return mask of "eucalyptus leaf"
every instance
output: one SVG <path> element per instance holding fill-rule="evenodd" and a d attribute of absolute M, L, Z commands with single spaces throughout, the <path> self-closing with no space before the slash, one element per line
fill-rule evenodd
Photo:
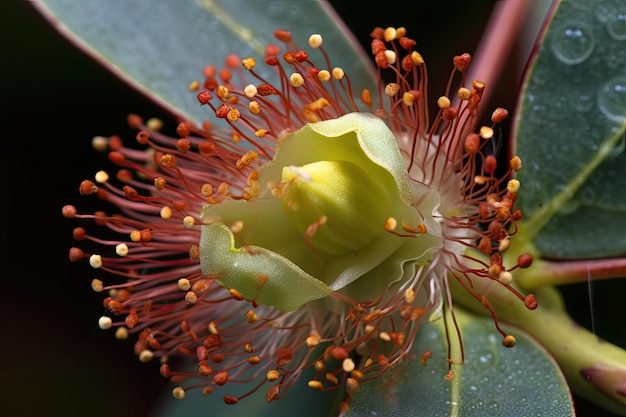
<path fill-rule="evenodd" d="M 202 69 L 210 63 L 220 68 L 228 54 L 238 54 L 241 58 L 250 56 L 260 61 L 264 58 L 264 46 L 268 43 L 281 43 L 272 37 L 276 29 L 293 31 L 295 41 L 302 47 L 308 47 L 308 35 L 322 32 L 326 43 L 333 46 L 329 50 L 330 60 L 341 64 L 350 77 L 355 91 L 375 84 L 373 65 L 353 36 L 343 25 L 327 2 L 302 0 L 298 1 L 276 0 L 267 1 L 245 0 L 189 0 L 158 2 L 148 0 L 114 1 L 81 0 L 79 8 L 74 0 L 46 0 L 33 3 L 57 30 L 119 77 L 175 115 L 191 120 L 200 121 L 211 118 L 205 107 L 201 107 L 187 86 L 193 81 L 202 79 Z M 260 68 L 257 72 L 266 79 L 276 82 L 276 75 L 271 71 Z"/>
<path fill-rule="evenodd" d="M 512 348 L 504 348 L 501 343 L 502 338 L 489 319 L 474 317 L 455 308 L 465 348 L 465 364 L 452 366 L 456 376 L 451 382 L 445 379 L 448 369 L 445 327 L 442 320 L 422 326 L 412 351 L 413 355 L 378 379 L 362 383 L 360 389 L 351 402 L 351 411 L 347 417 L 377 417 L 484 416 L 534 416 L 569 417 L 575 415 L 569 389 L 559 368 L 550 356 L 523 332 L 511 329 L 511 334 L 515 335 L 518 343 Z M 425 367 L 418 359 L 427 351 L 433 352 Z"/>
<path fill-rule="evenodd" d="M 520 195 L 520 205 L 525 215 L 525 232 L 544 256 L 564 258 L 616 256 L 626 254 L 626 240 L 623 233 L 626 210 L 626 188 L 622 185 L 625 171 L 624 140 L 626 125 L 626 32 L 624 3 L 619 1 L 580 0 L 575 2 L 563 1 L 559 3 L 540 42 L 538 52 L 529 70 L 523 91 L 516 126 L 516 153 L 522 156 L 525 164 L 518 176 L 522 183 L 523 191 Z"/>

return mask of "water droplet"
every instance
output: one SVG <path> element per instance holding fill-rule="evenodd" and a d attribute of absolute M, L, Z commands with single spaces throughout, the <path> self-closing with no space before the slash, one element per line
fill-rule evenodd
<path fill-rule="evenodd" d="M 499 403 L 495 401 L 488 401 L 487 404 L 488 415 L 495 416 L 499 415 L 500 413 Z"/>
<path fill-rule="evenodd" d="M 562 62 L 569 65 L 579 64 L 587 59 L 591 54 L 595 46 L 595 39 L 592 30 L 586 25 L 582 23 L 573 21 L 569 21 L 557 28 L 551 42 L 552 51 L 557 58 Z"/>
<path fill-rule="evenodd" d="M 608 32 L 610 36 L 616 40 L 626 40 L 626 9 L 620 10 L 608 19 L 605 24 Z"/>
<path fill-rule="evenodd" d="M 599 109 L 606 117 L 613 121 L 620 123 L 624 123 L 626 120 L 626 76 L 618 76 L 605 83 L 599 90 L 597 98 Z"/>

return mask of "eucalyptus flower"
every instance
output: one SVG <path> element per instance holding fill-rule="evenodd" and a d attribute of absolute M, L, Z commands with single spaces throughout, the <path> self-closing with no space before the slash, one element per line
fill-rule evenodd
<path fill-rule="evenodd" d="M 141 361 L 161 360 L 161 374 L 173 381 L 173 395 L 181 400 L 191 388 L 221 396 L 230 405 L 258 390 L 264 390 L 268 401 L 279 400 L 295 383 L 306 383 L 313 390 L 345 389 L 341 410 L 349 408 L 349 399 L 365 381 L 375 378 L 406 358 L 422 325 L 454 310 L 449 282 L 456 281 L 490 313 L 506 347 L 515 345 L 515 337 L 502 330 L 487 295 L 474 287 L 480 281 L 503 287 L 530 310 L 538 306 L 533 295 L 520 294 L 512 284 L 517 269 L 531 266 L 532 256 L 504 257 L 522 214 L 514 205 L 521 185 L 513 176 L 523 165 L 516 155 L 503 168 L 495 153 L 494 127 L 509 115 L 505 108 L 494 109 L 490 125 L 480 125 L 477 116 L 485 83 L 465 78 L 471 55 L 454 56 L 448 88 L 434 100 L 429 97 L 426 63 L 402 27 L 373 30 L 371 50 L 378 69 L 378 83 L 369 90 L 352 91 L 349 75 L 327 58 L 321 34 L 310 35 L 308 48 L 302 50 L 286 31 L 276 30 L 277 44 L 267 44 L 264 62 L 229 55 L 221 68 L 211 65 L 204 69 L 205 79 L 189 86 L 213 120 L 200 125 L 181 120 L 174 138 L 161 132 L 161 122 L 128 116 L 139 146 L 125 146 L 119 136 L 93 138 L 95 149 L 107 151 L 109 160 L 120 167 L 113 181 L 104 170 L 79 185 L 81 195 L 95 195 L 118 208 L 121 214 L 79 213 L 74 206 L 64 206 L 63 213 L 67 218 L 88 219 L 115 232 L 102 237 L 79 226 L 74 231 L 75 240 L 96 242 L 70 251 L 71 261 L 88 261 L 97 273 L 91 288 L 104 294 L 106 313 L 98 320 L 101 329 L 115 329 L 116 338 L 136 337 L 135 352 Z M 280 80 L 272 85 L 255 71 L 260 64 L 274 68 Z M 250 389 L 245 395 L 231 395 L 230 385 L 250 382 Z M 192 367 L 170 368 L 170 357 L 187 357 Z M 419 361 L 440 360 L 455 363 L 452 358 L 431 358 L 431 351 L 424 351 Z M 298 379 L 309 368 L 315 370 L 306 382 Z M 438 105 L 435 115 L 428 115 L 431 99 Z M 450 367 L 447 378 L 455 378 Z"/>

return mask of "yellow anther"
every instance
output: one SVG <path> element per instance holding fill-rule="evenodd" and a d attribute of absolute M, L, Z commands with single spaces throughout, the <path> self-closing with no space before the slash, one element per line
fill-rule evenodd
<path fill-rule="evenodd" d="M 509 348 L 515 346 L 516 342 L 516 338 L 512 335 L 506 335 L 502 341 L 502 345 Z"/>
<path fill-rule="evenodd" d="M 92 146 L 96 151 L 103 152 L 108 150 L 108 139 L 102 136 L 96 136 L 92 138 Z"/>
<path fill-rule="evenodd" d="M 200 83 L 197 81 L 193 81 L 188 85 L 188 89 L 191 91 L 197 91 L 200 87 Z"/>
<path fill-rule="evenodd" d="M 172 394 L 175 399 L 181 400 L 185 398 L 185 390 L 181 387 L 176 387 L 172 390 Z"/>
<path fill-rule="evenodd" d="M 222 99 L 224 99 L 228 98 L 229 94 L 229 90 L 226 86 L 222 85 L 219 85 L 217 89 L 217 96 Z"/>
<path fill-rule="evenodd" d="M 361 380 L 364 376 L 364 373 L 361 371 L 357 369 L 354 370 L 350 372 L 351 376 L 351 377 L 357 380 Z"/>
<path fill-rule="evenodd" d="M 194 226 L 195 222 L 195 219 L 191 216 L 185 216 L 182 221 L 185 228 L 190 229 Z"/>
<path fill-rule="evenodd" d="M 312 34 L 309 38 L 308 42 L 310 47 L 316 49 L 322 46 L 323 40 L 322 36 L 319 34 Z"/>
<path fill-rule="evenodd" d="M 316 100 L 306 107 L 313 111 L 320 110 L 325 107 L 330 105 L 330 104 L 327 99 L 323 98 L 319 98 L 321 99 Z"/>
<path fill-rule="evenodd" d="M 292 73 L 289 78 L 290 82 L 291 85 L 296 88 L 302 86 L 304 83 L 304 77 L 299 73 Z"/>
<path fill-rule="evenodd" d="M 505 285 L 509 285 L 513 280 L 513 278 L 512 274 L 508 271 L 501 271 L 498 277 L 498 281 L 503 284 Z"/>
<path fill-rule="evenodd" d="M 89 259 L 89 263 L 92 268 L 97 269 L 101 267 L 103 263 L 100 255 L 91 255 Z"/>
<path fill-rule="evenodd" d="M 102 171 L 98 171 L 95 175 L 95 181 L 102 184 L 107 182 L 109 180 L 109 176 L 107 172 L 100 170 Z"/>
<path fill-rule="evenodd" d="M 233 288 L 228 290 L 229 293 L 232 298 L 238 301 L 240 301 L 244 299 L 242 294 L 237 290 Z"/>
<path fill-rule="evenodd" d="M 164 189 L 167 183 L 167 182 L 166 178 L 162 177 L 156 177 L 153 182 L 153 184 L 156 190 L 160 190 L 159 191 Z"/>
<path fill-rule="evenodd" d="M 240 117 L 240 111 L 236 108 L 232 108 L 228 111 L 227 115 L 227 119 L 232 122 L 236 122 Z"/>
<path fill-rule="evenodd" d="M 127 255 L 129 251 L 128 247 L 125 243 L 121 243 L 117 245 L 116 246 L 116 254 L 123 257 Z"/>
<path fill-rule="evenodd" d="M 250 150 L 248 151 L 242 155 L 240 159 L 236 161 L 236 167 L 240 170 L 242 170 L 250 168 L 254 162 L 258 160 L 258 154 L 255 150 Z"/>
<path fill-rule="evenodd" d="M 346 383 L 346 389 L 348 394 L 352 396 L 353 395 L 359 390 L 360 386 L 359 382 L 354 378 L 347 378 Z"/>
<path fill-rule="evenodd" d="M 396 83 L 390 83 L 385 86 L 385 94 L 390 97 L 391 97 L 397 94 L 400 89 L 400 86 Z"/>
<path fill-rule="evenodd" d="M 392 27 L 387 27 L 384 31 L 383 37 L 386 42 L 389 42 L 395 39 L 397 34 L 396 29 Z"/>
<path fill-rule="evenodd" d="M 410 56 L 412 61 L 415 66 L 419 66 L 423 64 L 424 62 L 424 60 L 422 56 L 417 51 L 413 51 Z"/>
<path fill-rule="evenodd" d="M 309 388 L 320 391 L 321 390 L 323 389 L 323 385 L 320 381 L 314 380 L 309 380 L 308 383 Z"/>
<path fill-rule="evenodd" d="M 330 383 L 334 385 L 337 385 L 339 382 L 338 378 L 333 374 L 331 373 L 326 373 L 325 376 L 325 380 Z"/>
<path fill-rule="evenodd" d="M 103 330 L 106 330 L 111 328 L 112 324 L 112 320 L 110 317 L 106 316 L 101 316 L 98 322 L 99 328 Z"/>
<path fill-rule="evenodd" d="M 395 52 L 391 50 L 385 50 L 384 53 L 386 58 L 389 65 L 392 65 L 396 63 L 397 56 Z"/>
<path fill-rule="evenodd" d="M 185 295 L 185 300 L 186 304 L 191 305 L 195 305 L 198 300 L 198 298 L 196 294 L 192 291 L 188 291 Z"/>
<path fill-rule="evenodd" d="M 189 291 L 191 287 L 191 285 L 190 281 L 186 278 L 180 278 L 177 283 L 178 284 L 178 288 L 182 291 Z"/>
<path fill-rule="evenodd" d="M 511 158 L 510 163 L 511 168 L 515 171 L 517 171 L 521 170 L 522 166 L 522 161 L 520 157 L 516 155 Z"/>
<path fill-rule="evenodd" d="M 243 58 L 241 62 L 244 69 L 248 70 L 252 70 L 256 65 L 256 63 L 255 59 L 251 57 Z"/>
<path fill-rule="evenodd" d="M 260 128 L 254 132 L 254 135 L 259 138 L 263 138 L 269 131 L 266 129 Z"/>
<path fill-rule="evenodd" d="M 249 111 L 253 114 L 256 115 L 260 114 L 261 112 L 261 107 L 259 102 L 255 101 L 251 101 L 248 106 Z"/>
<path fill-rule="evenodd" d="M 342 368 L 344 372 L 348 373 L 352 372 L 355 369 L 355 365 L 354 361 L 350 358 L 347 358 L 343 360 L 342 364 Z"/>
<path fill-rule="evenodd" d="M 132 230 L 129 236 L 132 242 L 137 242 L 141 241 L 141 231 L 137 230 Z"/>
<path fill-rule="evenodd" d="M 415 300 L 415 291 L 412 289 L 409 288 L 405 290 L 404 295 L 405 302 L 408 304 L 412 304 Z"/>
<path fill-rule="evenodd" d="M 215 335 L 219 334 L 218 327 L 217 329 L 217 324 L 213 321 L 211 321 L 208 325 L 207 327 L 209 332 L 213 335 Z"/>
<path fill-rule="evenodd" d="M 487 177 L 479 175 L 478 175 L 474 177 L 474 183 L 478 185 L 482 185 L 486 183 L 488 179 Z"/>
<path fill-rule="evenodd" d="M 333 79 L 338 80 L 344 79 L 343 78 L 345 74 L 343 69 L 339 67 L 335 67 L 332 71 L 332 75 Z"/>
<path fill-rule="evenodd" d="M 388 333 L 383 331 L 379 333 L 379 338 L 384 341 L 389 342 L 391 341 L 391 338 L 389 334 Z"/>
<path fill-rule="evenodd" d="M 408 92 L 405 92 L 403 95 L 403 103 L 407 106 L 413 106 L 415 101 L 415 96 L 412 94 Z"/>
<path fill-rule="evenodd" d="M 445 96 L 438 97 L 437 104 L 440 109 L 446 109 L 450 107 L 451 103 L 449 98 Z"/>
<path fill-rule="evenodd" d="M 91 287 L 94 292 L 99 292 L 103 291 L 103 283 L 101 280 L 97 279 L 93 279 L 91 283 Z"/>
<path fill-rule="evenodd" d="M 391 217 L 389 217 L 386 221 L 384 226 L 386 231 L 391 232 L 395 231 L 395 230 L 397 226 L 397 222 L 395 218 Z"/>
<path fill-rule="evenodd" d="M 311 348 L 315 347 L 319 345 L 320 341 L 319 337 L 315 336 L 310 336 L 306 338 L 306 343 L 309 348 Z"/>
<path fill-rule="evenodd" d="M 326 70 L 320 70 L 317 75 L 318 79 L 323 82 L 326 82 L 330 80 L 331 76 L 330 72 Z"/>
<path fill-rule="evenodd" d="M 144 363 L 146 363 L 152 360 L 154 356 L 154 354 L 152 351 L 145 349 L 139 353 L 139 360 Z"/>
<path fill-rule="evenodd" d="M 246 313 L 246 319 L 248 323 L 252 324 L 257 322 L 259 318 L 255 311 L 251 309 Z"/>
<path fill-rule="evenodd" d="M 479 131 L 479 134 L 481 138 L 486 139 L 484 140 L 490 139 L 494 136 L 494 132 L 492 128 L 487 126 L 482 126 Z"/>
<path fill-rule="evenodd" d="M 500 241 L 498 245 L 498 251 L 500 252 L 504 252 L 509 248 L 510 244 L 510 240 L 509 238 L 505 238 Z"/>
<path fill-rule="evenodd" d="M 118 327 L 115 332 L 115 338 L 118 340 L 124 340 L 128 339 L 129 333 L 127 328 L 125 327 Z"/>
<path fill-rule="evenodd" d="M 158 118 L 151 118 L 147 120 L 146 125 L 149 129 L 155 131 L 159 131 L 163 128 L 164 124 L 162 120 Z"/>
<path fill-rule="evenodd" d="M 261 358 L 260 357 L 255 355 L 256 356 L 254 356 L 247 358 L 247 362 L 254 365 L 257 364 L 258 364 L 261 362 Z"/>
<path fill-rule="evenodd" d="M 273 370 L 269 370 L 266 374 L 266 379 L 269 381 L 273 381 L 277 380 L 280 376 L 280 374 L 277 370 L 271 369 Z"/>
<path fill-rule="evenodd" d="M 502 271 L 502 266 L 501 266 L 497 264 L 493 264 L 489 266 L 488 270 L 488 274 L 493 277 L 499 277 L 499 276 Z"/>
<path fill-rule="evenodd" d="M 458 89 L 457 96 L 460 100 L 468 100 L 471 94 L 470 90 L 464 87 L 462 87 Z"/>
<path fill-rule="evenodd" d="M 171 218 L 172 214 L 172 209 L 168 206 L 163 206 L 160 211 L 160 217 L 163 219 L 167 219 Z"/>
<path fill-rule="evenodd" d="M 507 191 L 510 193 L 517 193 L 520 187 L 520 183 L 519 181 L 515 179 L 512 179 L 508 181 L 507 186 Z"/>
<path fill-rule="evenodd" d="M 248 84 L 248 85 L 244 87 L 244 93 L 248 98 L 252 98 L 256 96 L 257 92 L 258 91 L 256 86 L 252 84 Z"/>
<path fill-rule="evenodd" d="M 472 87 L 480 94 L 485 89 L 486 85 L 485 83 L 479 80 L 474 80 L 472 83 Z"/>

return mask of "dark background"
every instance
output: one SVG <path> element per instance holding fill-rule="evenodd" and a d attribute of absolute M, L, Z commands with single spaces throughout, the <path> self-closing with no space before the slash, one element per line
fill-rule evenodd
<path fill-rule="evenodd" d="M 90 140 L 95 135 L 120 134 L 130 138 L 135 134 L 126 126 L 125 119 L 129 112 L 168 119 L 167 114 L 124 85 L 54 32 L 26 1 L 4 0 L 0 6 L 2 20 L 0 41 L 2 48 L 0 71 L 2 139 L 1 182 L 4 193 L 2 200 L 2 239 L 5 249 L 1 251 L 2 284 L 0 306 L 2 329 L 0 374 L 4 383 L 0 393 L 0 409 L 5 417 L 40 416 L 147 416 L 166 381 L 158 375 L 158 364 L 140 364 L 132 353 L 132 341 L 120 342 L 97 328 L 97 319 L 102 313 L 101 296 L 90 291 L 91 271 L 85 263 L 73 264 L 68 261 L 68 249 L 74 244 L 70 233 L 75 224 L 61 216 L 61 206 L 80 202 L 82 209 L 89 210 L 88 202 L 79 199 L 78 184 L 106 164 L 106 157 L 92 151 Z M 363 7 L 361 2 L 335 0 L 337 10 L 365 46 L 369 43 L 368 34 L 374 26 L 407 26 L 410 36 L 418 40 L 419 50 L 428 60 L 431 91 L 443 91 L 454 53 L 473 52 L 492 6 L 492 1 L 456 1 L 407 2 L 401 7 L 378 7 L 362 15 L 354 6 Z M 615 313 L 606 308 L 616 302 L 598 283 L 595 287 L 596 323 L 610 328 L 609 317 Z M 510 76 L 504 79 L 492 100 L 493 104 L 514 110 L 517 81 Z M 581 323 L 588 325 L 589 310 L 586 304 L 586 287 L 578 286 L 567 290 L 570 305 L 576 306 Z M 583 400 L 577 400 L 580 415 L 606 416 Z M 503 65 L 505 74 L 515 74 L 515 61 L 497 63 Z"/>

